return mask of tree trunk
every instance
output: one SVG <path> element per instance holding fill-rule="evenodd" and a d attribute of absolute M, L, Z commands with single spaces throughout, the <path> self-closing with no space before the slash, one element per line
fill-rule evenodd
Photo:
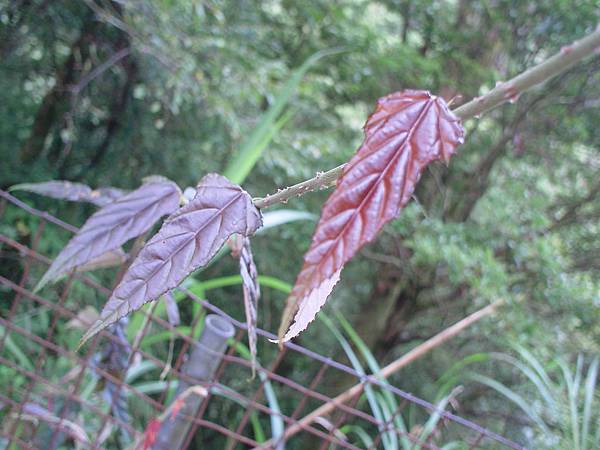
<path fill-rule="evenodd" d="M 44 149 L 46 141 L 54 125 L 60 122 L 68 104 L 68 88 L 74 82 L 77 69 L 77 56 L 83 48 L 89 45 L 94 40 L 94 26 L 93 15 L 87 14 L 80 36 L 72 45 L 68 56 L 64 64 L 57 72 L 55 85 L 45 96 L 36 114 L 29 137 L 20 150 L 20 158 L 23 163 L 29 163 L 40 157 Z"/>
<path fill-rule="evenodd" d="M 122 126 L 122 122 L 135 80 L 137 72 L 137 67 L 135 63 L 132 59 L 128 58 L 122 64 L 125 71 L 125 79 L 119 96 L 118 94 L 114 100 L 110 108 L 110 112 L 109 119 L 106 125 L 106 131 L 103 139 L 89 163 L 88 168 L 92 168 L 99 164 L 106 154 L 114 136 Z"/>

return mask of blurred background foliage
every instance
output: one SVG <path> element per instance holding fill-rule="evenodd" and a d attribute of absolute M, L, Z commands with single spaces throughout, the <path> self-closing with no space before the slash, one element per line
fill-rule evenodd
<path fill-rule="evenodd" d="M 146 175 L 163 174 L 183 187 L 195 184 L 206 172 L 226 172 L 258 197 L 345 162 L 361 142 L 361 127 L 378 97 L 403 88 L 428 89 L 459 105 L 535 64 L 596 28 L 600 15 L 596 0 L 565 1 L 453 0 L 442 1 L 278 0 L 253 1 L 179 0 L 0 0 L 0 184 L 3 189 L 16 183 L 61 179 L 131 189 Z M 583 373 L 600 351 L 600 133 L 600 60 L 597 56 L 481 118 L 466 121 L 467 140 L 449 166 L 436 165 L 426 171 L 413 200 L 398 220 L 387 226 L 382 236 L 350 264 L 325 311 L 340 311 L 382 366 L 475 309 L 501 297 L 508 302 L 494 318 L 481 323 L 389 380 L 399 387 L 433 401 L 439 399 L 440 377 L 469 355 L 505 352 L 519 357 L 518 346 L 552 373 L 560 375 L 556 359 Z M 545 429 L 493 390 L 458 371 L 452 380 L 466 388 L 458 397 L 457 411 L 529 445 L 545 434 L 548 443 L 569 448 L 569 425 L 558 420 Z M 303 220 L 276 227 L 252 241 L 259 272 L 293 284 L 315 222 Z M 477 369 L 533 402 L 538 394 L 527 377 L 492 357 L 477 362 Z M 90 206 L 53 201 L 23 193 L 18 196 L 79 226 L 94 209 Z M 347 362 L 330 329 L 318 320 L 300 339 L 302 344 Z M 286 294 L 266 288 L 259 309 L 259 327 L 275 330 Z M 239 285 L 210 290 L 207 297 L 235 317 L 244 317 Z M 13 211 L 0 224 L 3 233 L 22 242 L 30 241 L 35 219 Z M 318 214 L 327 192 L 318 192 L 280 206 Z M 225 257 L 194 277 L 203 281 L 236 273 L 235 262 Z M 68 237 L 65 232 L 40 243 L 41 252 L 55 256 Z M 15 280 L 20 270 L 18 261 L 7 258 L 0 269 L 1 274 Z M 331 393 L 337 393 L 351 381 L 338 378 L 324 380 Z M 305 368 L 288 357 L 281 370 L 286 374 L 301 373 Z M 257 162 L 244 169 L 236 157 L 242 150 Z M 96 275 L 109 285 L 113 273 L 107 270 Z M 259 360 L 274 350 L 261 343 Z M 90 303 L 99 309 L 102 300 L 91 297 Z M 31 326 L 42 334 L 41 322 Z"/>

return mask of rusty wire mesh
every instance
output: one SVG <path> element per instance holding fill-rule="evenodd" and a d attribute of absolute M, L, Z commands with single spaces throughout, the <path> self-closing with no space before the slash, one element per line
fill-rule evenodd
<path fill-rule="evenodd" d="M 383 448 L 384 441 L 390 432 L 420 448 L 436 449 L 449 438 L 461 442 L 461 448 L 522 448 L 518 444 L 470 421 L 446 411 L 438 411 L 434 405 L 371 376 L 363 375 L 346 365 L 293 343 L 287 343 L 282 350 L 270 343 L 271 354 L 260 354 L 263 367 L 258 368 L 259 376 L 250 381 L 250 362 L 236 354 L 235 343 L 245 340 L 246 326 L 190 291 L 185 291 L 188 299 L 198 305 L 197 312 L 188 327 L 174 327 L 154 313 L 154 307 L 141 311 L 145 318 L 142 328 L 131 342 L 114 328 L 106 330 L 82 351 L 77 352 L 56 333 L 57 326 L 85 320 L 81 315 L 87 301 L 73 292 L 76 285 L 82 283 L 95 292 L 102 304 L 111 291 L 86 274 L 74 274 L 58 285 L 55 299 L 31 292 L 35 283 L 32 273 L 40 274 L 50 262 L 39 247 L 42 237 L 51 227 L 73 233 L 76 228 L 49 214 L 32 208 L 4 191 L 0 191 L 0 216 L 5 216 L 10 208 L 33 219 L 34 228 L 25 242 L 2 233 L 0 239 L 3 268 L 0 284 L 2 298 L 0 324 L 0 364 L 14 376 L 14 383 L 0 387 L 0 402 L 4 411 L 4 423 L 1 429 L 5 444 L 15 444 L 23 448 L 38 448 L 42 440 L 46 447 L 106 448 L 108 435 L 124 432 L 129 443 L 136 442 L 143 448 L 148 435 L 149 424 L 166 409 L 173 386 L 187 376 L 181 370 L 186 354 L 198 335 L 206 312 L 218 314 L 232 323 L 236 333 L 212 381 L 203 383 L 209 392 L 194 417 L 187 417 L 193 423 L 183 445 L 186 449 L 193 442 L 201 442 L 209 448 L 251 448 L 261 445 L 254 426 L 258 423 L 274 425 L 273 417 L 283 422 L 286 439 L 289 448 L 363 448 L 341 431 L 344 425 L 358 426 L 369 434 L 372 442 L 368 448 Z M 334 412 L 311 423 L 301 420 L 303 416 L 333 399 L 320 388 L 325 372 L 343 373 L 358 383 L 373 386 L 394 397 L 398 406 L 390 418 L 402 414 L 410 403 L 430 415 L 436 413 L 442 415 L 433 432 L 423 441 L 414 430 L 399 430 L 395 420 L 376 419 L 360 393 L 345 403 L 336 403 Z M 154 355 L 148 337 L 172 334 L 169 358 Z M 162 374 L 158 382 L 142 384 L 131 381 L 131 370 L 143 366 Z M 303 359 L 302 372 L 281 370 L 282 364 L 292 352 L 296 361 Z M 10 350 L 16 336 L 27 342 L 25 359 L 20 358 Z M 143 411 L 143 420 L 131 421 L 123 403 L 135 406 L 136 411 Z M 267 389 L 286 401 L 276 408 L 268 399 Z M 111 364 L 98 360 L 107 355 L 125 360 Z M 98 396 L 99 386 L 110 386 L 109 395 Z M 258 330 L 260 339 L 276 338 L 270 332 Z M 281 438 L 271 442 L 267 448 L 281 448 Z M 37 405 L 44 406 L 45 415 L 32 411 Z M 43 314 L 43 327 L 31 325 Z"/>

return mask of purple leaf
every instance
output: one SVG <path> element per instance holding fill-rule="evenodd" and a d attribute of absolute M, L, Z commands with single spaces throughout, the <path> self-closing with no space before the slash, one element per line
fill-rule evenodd
<path fill-rule="evenodd" d="M 48 182 L 18 184 L 11 187 L 10 190 L 22 190 L 35 193 L 57 199 L 79 202 L 87 202 L 92 203 L 98 206 L 104 206 L 125 195 L 126 191 L 111 187 L 99 188 L 95 190 L 84 184 L 58 180 L 46 181 Z"/>
<path fill-rule="evenodd" d="M 171 213 L 178 208 L 181 192 L 175 183 L 169 181 L 145 184 L 134 191 L 103 207 L 90 217 L 82 227 L 55 259 L 36 287 L 35 291 L 39 290 L 48 282 L 74 269 L 91 261 L 109 251 L 117 249 L 127 241 L 144 233 L 152 227 L 155 222 L 163 216 Z"/>
<path fill-rule="evenodd" d="M 116 287 L 104 308 L 99 319 L 82 338 L 80 345 L 104 328 L 148 302 L 156 299 L 166 292 L 178 286 L 192 271 L 207 264 L 231 235 L 237 233 L 247 236 L 252 234 L 263 224 L 259 210 L 255 207 L 249 194 L 220 175 L 210 174 L 203 178 L 197 187 L 197 193 L 193 200 L 167 219 L 157 234 L 146 244 Z"/>

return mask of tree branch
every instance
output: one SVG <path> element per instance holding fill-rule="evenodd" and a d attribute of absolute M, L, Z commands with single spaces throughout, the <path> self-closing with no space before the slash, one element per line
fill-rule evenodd
<path fill-rule="evenodd" d="M 485 95 L 476 98 L 452 111 L 463 121 L 489 111 L 507 102 L 514 103 L 522 93 L 564 72 L 580 61 L 592 55 L 600 49 L 600 26 L 595 31 L 580 40 L 562 48 L 558 53 L 510 80 L 499 84 Z M 326 172 L 318 173 L 315 177 L 284 189 L 263 198 L 258 198 L 253 201 L 258 208 L 265 208 L 275 204 L 287 202 L 290 198 L 303 195 L 307 192 L 330 187 L 343 173 L 344 164 Z"/>

